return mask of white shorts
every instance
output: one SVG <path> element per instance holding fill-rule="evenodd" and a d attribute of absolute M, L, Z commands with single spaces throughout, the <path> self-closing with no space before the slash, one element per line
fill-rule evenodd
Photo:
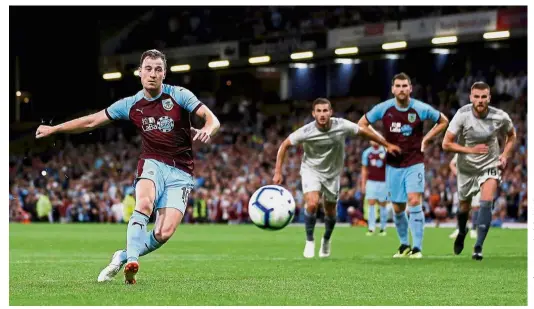
<path fill-rule="evenodd" d="M 458 192 L 458 197 L 460 201 L 463 201 L 471 199 L 473 206 L 475 201 L 479 206 L 480 194 L 480 187 L 486 180 L 491 179 L 496 179 L 499 183 L 501 180 L 501 170 L 497 168 L 490 168 L 485 170 L 478 174 L 471 175 L 463 174 L 460 171 L 457 176 Z"/>
<path fill-rule="evenodd" d="M 326 202 L 337 202 L 339 196 L 340 184 L 340 174 L 336 177 L 329 179 L 323 179 L 316 174 L 315 172 L 309 171 L 305 169 L 301 169 L 302 185 L 302 189 L 304 194 L 310 192 L 314 192 L 319 191 L 324 197 Z"/>

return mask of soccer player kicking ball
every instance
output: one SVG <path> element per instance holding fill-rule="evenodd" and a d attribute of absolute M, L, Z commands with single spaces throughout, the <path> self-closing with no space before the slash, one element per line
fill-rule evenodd
<path fill-rule="evenodd" d="M 301 127 L 287 137 L 281 145 L 278 151 L 273 182 L 279 186 L 282 182 L 282 168 L 288 146 L 303 144 L 304 153 L 300 171 L 305 202 L 305 220 L 306 242 L 303 254 L 305 258 L 313 258 L 315 254 L 314 229 L 316 222 L 316 213 L 321 199 L 324 199 L 325 219 L 325 233 L 321 241 L 321 247 L 318 256 L 322 258 L 330 256 L 330 240 L 336 221 L 336 208 L 340 187 L 340 176 L 344 165 L 345 151 L 345 140 L 347 136 L 360 135 L 383 145 L 389 153 L 400 153 L 399 147 L 390 143 L 367 127 L 361 128 L 356 124 L 345 119 L 332 117 L 333 112 L 330 100 L 319 98 L 312 103 L 312 114 L 315 120 Z"/>
<path fill-rule="evenodd" d="M 475 239 L 477 238 L 477 223 L 480 206 L 480 191 L 471 200 L 471 205 L 472 213 L 471 220 L 472 228 L 470 232 L 470 238 Z M 458 154 L 455 154 L 449 165 L 450 168 L 454 176 L 457 176 L 457 160 Z M 458 227 L 449 237 L 455 239 L 459 233 Z"/>
<path fill-rule="evenodd" d="M 392 202 L 395 213 L 395 223 L 399 239 L 401 244 L 394 258 L 404 257 L 417 258 L 422 258 L 422 248 L 424 229 L 424 213 L 422 207 L 422 195 L 425 183 L 424 151 L 430 140 L 445 130 L 448 124 L 448 119 L 441 113 L 426 103 L 410 98 L 412 88 L 410 78 L 404 72 L 394 76 L 391 90 L 395 98 L 383 102 L 377 105 L 361 118 L 359 122 L 360 127 L 365 127 L 382 119 L 384 130 L 384 135 L 387 141 L 398 143 L 403 151 L 401 155 L 397 156 L 386 155 L 386 182 L 389 198 Z M 437 124 L 425 135 L 423 135 L 423 125 L 425 120 L 429 120 Z M 413 248 L 409 246 L 408 227 L 411 231 L 413 240 Z M 410 214 L 409 222 L 405 211 L 407 202 Z"/>
<path fill-rule="evenodd" d="M 167 67 L 165 55 L 157 50 L 150 50 L 142 53 L 139 74 L 143 89 L 132 96 L 120 100 L 100 112 L 63 123 L 56 126 L 41 126 L 37 129 L 36 138 L 41 138 L 57 133 L 79 133 L 91 130 L 115 120 L 131 120 L 138 129 L 143 141 L 134 185 L 136 192 L 136 207 L 128 223 L 126 249 L 115 252 L 109 265 L 101 271 L 98 277 L 99 282 L 111 280 L 123 266 L 126 284 L 135 284 L 139 265 L 138 258 L 156 250 L 169 240 L 182 220 L 189 194 L 193 187 L 193 173 L 194 165 L 192 147 L 192 141 L 197 140 L 207 143 L 220 127 L 219 121 L 211 111 L 197 99 L 195 95 L 185 88 L 163 84 Z M 206 120 L 204 127 L 199 130 L 191 128 L 190 114 L 194 114 Z M 154 208 L 157 210 L 157 219 L 153 231 L 147 231 L 147 225 Z"/>
<path fill-rule="evenodd" d="M 489 106 L 491 97 L 489 85 L 483 82 L 475 82 L 471 88 L 470 99 L 472 103 L 461 107 L 452 119 L 442 144 L 444 150 L 458 153 L 457 170 L 458 195 L 460 203 L 460 208 L 458 212 L 458 218 L 459 232 L 454 243 L 454 253 L 458 255 L 462 252 L 467 231 L 466 225 L 472 199 L 480 190 L 480 208 L 478 216 L 478 222 L 477 237 L 472 258 L 476 260 L 482 260 L 482 248 L 490 226 L 492 217 L 492 206 L 501 177 L 501 169 L 506 167 L 507 161 L 516 139 L 516 133 L 512 121 L 507 113 L 499 109 Z M 502 155 L 500 152 L 498 136 L 504 137 L 506 141 Z M 458 143 L 454 142 L 458 137 Z"/>
<path fill-rule="evenodd" d="M 365 194 L 365 198 L 368 202 L 369 207 L 368 212 L 368 229 L 367 236 L 371 236 L 374 234 L 376 222 L 376 217 L 375 205 L 380 205 L 380 236 L 386 236 L 385 228 L 387 223 L 387 210 L 386 206 L 387 194 L 387 189 L 385 181 L 385 166 L 386 150 L 375 142 L 371 142 L 371 146 L 364 151 L 362 157 L 362 171 L 361 176 L 362 190 Z"/>

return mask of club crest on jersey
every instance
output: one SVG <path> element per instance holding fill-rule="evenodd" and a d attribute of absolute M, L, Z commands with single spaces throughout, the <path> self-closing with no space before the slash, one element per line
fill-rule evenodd
<path fill-rule="evenodd" d="M 170 99 L 164 99 L 166 100 L 162 100 L 162 104 L 164 109 L 168 111 L 170 111 L 173 107 L 174 106 L 172 100 Z"/>
<path fill-rule="evenodd" d="M 174 120 L 167 116 L 162 116 L 164 117 L 159 118 L 157 122 L 158 129 L 162 132 L 165 133 L 170 132 L 174 127 Z"/>
<path fill-rule="evenodd" d="M 382 161 L 385 157 L 385 153 L 380 153 L 379 156 L 381 160 L 382 158 Z"/>
<path fill-rule="evenodd" d="M 414 113 L 409 113 L 408 116 L 408 120 L 411 124 L 412 123 L 416 121 L 416 114 Z"/>

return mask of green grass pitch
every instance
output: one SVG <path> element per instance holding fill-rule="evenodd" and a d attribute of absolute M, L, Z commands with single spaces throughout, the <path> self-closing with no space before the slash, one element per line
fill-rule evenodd
<path fill-rule="evenodd" d="M 452 240 L 448 238 L 451 229 L 426 228 L 422 260 L 391 259 L 398 245 L 398 239 L 394 228 L 389 228 L 387 237 L 367 237 L 363 228 L 337 227 L 332 239 L 332 256 L 327 259 L 303 259 L 302 254 L 304 243 L 304 228 L 291 226 L 277 232 L 263 231 L 252 225 L 228 226 L 180 226 L 172 239 L 159 250 L 140 259 L 140 271 L 137 277 L 138 285 L 128 286 L 123 283 L 122 271 L 113 282 L 97 283 L 96 279 L 101 269 L 107 265 L 113 252 L 125 245 L 126 225 L 83 224 L 73 225 L 59 225 L 39 224 L 27 225 L 11 224 L 10 229 L 10 305 L 296 305 L 527 305 L 527 230 L 490 229 L 484 252 L 485 259 L 481 262 L 470 260 L 474 240 L 467 238 L 465 251 L 459 256 L 452 255 Z M 316 232 L 316 250 L 318 250 L 324 225 L 319 223 Z"/>

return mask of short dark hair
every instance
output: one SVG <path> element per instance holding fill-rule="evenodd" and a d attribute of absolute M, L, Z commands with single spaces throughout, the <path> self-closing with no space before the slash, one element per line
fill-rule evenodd
<path fill-rule="evenodd" d="M 491 88 L 488 84 L 482 81 L 477 81 L 471 86 L 471 90 L 475 89 L 480 90 L 486 90 L 486 89 L 490 90 Z"/>
<path fill-rule="evenodd" d="M 156 49 L 152 49 L 144 52 L 141 56 L 140 63 L 140 67 L 142 67 L 142 65 L 143 61 L 147 58 L 154 59 L 161 58 L 164 64 L 164 68 L 166 71 L 167 67 L 167 62 L 165 54 Z"/>
<path fill-rule="evenodd" d="M 402 72 L 400 73 L 395 75 L 392 80 L 392 85 L 394 85 L 395 80 L 407 80 L 409 84 L 411 84 L 411 80 L 409 76 L 406 73 Z"/>
<path fill-rule="evenodd" d="M 328 104 L 330 108 L 331 109 L 332 109 L 332 105 L 330 101 L 328 99 L 324 98 L 318 98 L 314 100 L 312 104 L 312 110 L 314 110 L 316 106 L 316 105 L 323 104 Z"/>

